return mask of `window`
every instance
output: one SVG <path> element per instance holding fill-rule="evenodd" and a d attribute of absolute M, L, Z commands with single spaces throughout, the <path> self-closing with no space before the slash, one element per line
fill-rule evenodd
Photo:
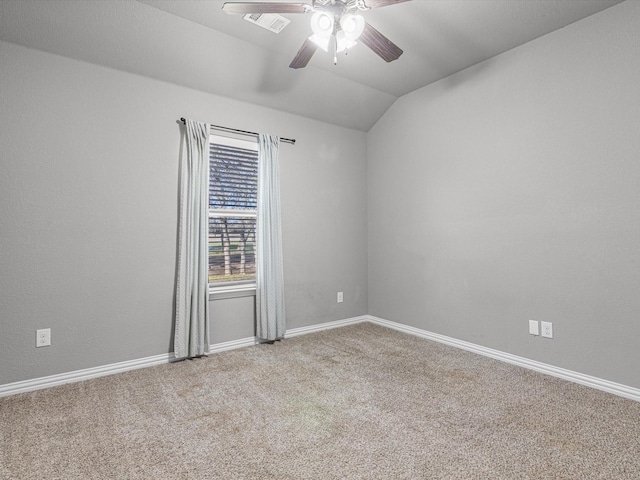
<path fill-rule="evenodd" d="M 208 270 L 209 282 L 212 287 L 228 287 L 255 284 L 256 261 L 255 256 L 258 175 L 258 144 L 250 141 L 211 135 L 210 139 L 209 190 L 209 266 Z"/>

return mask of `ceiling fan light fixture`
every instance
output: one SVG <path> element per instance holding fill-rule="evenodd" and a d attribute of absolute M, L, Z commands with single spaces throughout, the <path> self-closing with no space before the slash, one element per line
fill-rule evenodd
<path fill-rule="evenodd" d="M 337 43 L 336 52 L 339 53 L 343 51 L 348 50 L 354 47 L 357 43 L 357 42 L 346 37 L 345 33 L 343 31 L 339 31 L 336 35 L 336 41 Z"/>
<path fill-rule="evenodd" d="M 360 15 L 356 15 L 348 13 L 340 17 L 340 25 L 347 39 L 354 41 L 361 35 L 365 27 L 365 22 L 364 18 Z"/>
<path fill-rule="evenodd" d="M 334 19 L 329 14 L 322 12 L 315 12 L 311 19 L 311 27 L 314 34 L 320 37 L 325 37 L 329 38 L 333 34 L 334 30 Z"/>
<path fill-rule="evenodd" d="M 329 45 L 331 38 L 330 36 L 322 36 L 315 34 L 314 34 L 307 38 L 311 41 L 317 46 L 326 52 L 328 52 L 329 46 Z"/>

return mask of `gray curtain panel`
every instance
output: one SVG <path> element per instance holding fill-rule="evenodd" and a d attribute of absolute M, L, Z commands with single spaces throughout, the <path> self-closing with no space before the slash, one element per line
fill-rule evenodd
<path fill-rule="evenodd" d="M 209 125 L 185 119 L 185 136 L 181 162 L 178 256 L 176 297 L 176 314 L 174 344 L 175 358 L 195 357 L 209 352 L 208 285 L 208 189 L 209 167 Z"/>
<path fill-rule="evenodd" d="M 256 305 L 257 319 L 256 334 L 260 341 L 271 341 L 283 338 L 286 330 L 284 295 L 282 246 L 280 203 L 278 151 L 280 142 L 278 137 L 264 134 L 259 134 L 258 173 L 258 199 L 257 228 Z"/>

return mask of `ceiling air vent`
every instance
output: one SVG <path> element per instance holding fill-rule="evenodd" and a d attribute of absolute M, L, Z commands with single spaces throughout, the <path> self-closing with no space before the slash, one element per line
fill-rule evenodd
<path fill-rule="evenodd" d="M 261 14 L 248 14 L 243 16 L 244 19 L 250 22 L 262 27 L 275 33 L 280 33 L 290 22 L 290 20 L 280 15 L 267 13 Z"/>

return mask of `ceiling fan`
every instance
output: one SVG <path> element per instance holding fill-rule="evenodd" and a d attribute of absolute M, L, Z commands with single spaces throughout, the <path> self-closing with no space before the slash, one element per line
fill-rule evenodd
<path fill-rule="evenodd" d="M 223 10 L 229 14 L 284 14 L 313 13 L 311 20 L 312 35 L 306 39 L 294 58 L 289 67 L 296 69 L 305 67 L 318 48 L 328 51 L 330 44 L 333 43 L 334 51 L 334 64 L 337 64 L 337 53 L 346 52 L 359 41 L 368 47 L 375 53 L 387 62 L 395 61 L 404 51 L 368 23 L 357 12 L 405 2 L 411 0 L 310 0 L 311 3 L 287 2 L 227 2 L 223 4 Z"/>

